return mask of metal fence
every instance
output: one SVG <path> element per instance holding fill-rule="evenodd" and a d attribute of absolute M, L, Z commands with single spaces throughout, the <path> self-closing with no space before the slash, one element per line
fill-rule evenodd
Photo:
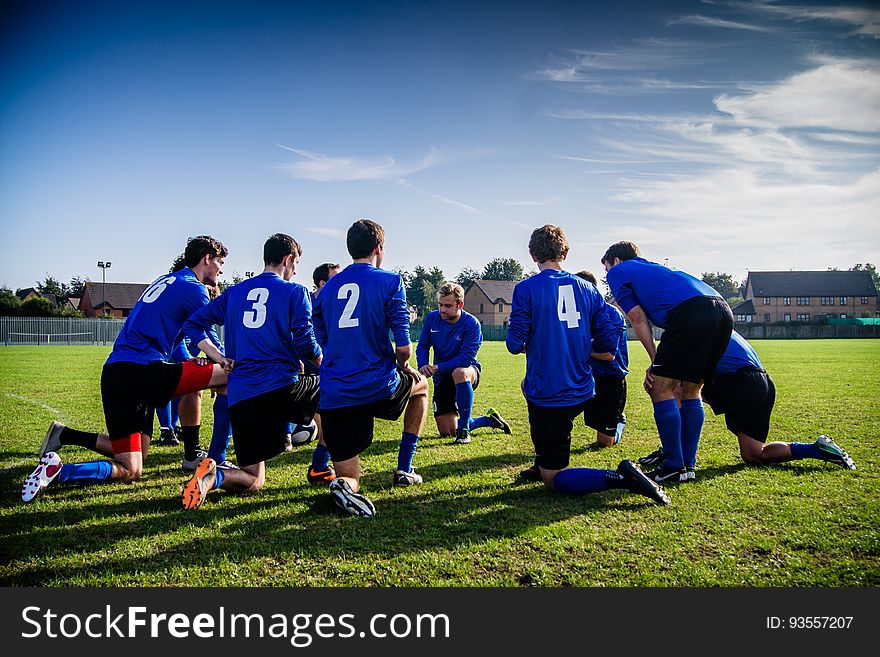
<path fill-rule="evenodd" d="M 0 345 L 66 345 L 113 344 L 124 324 L 124 320 L 85 318 L 46 318 L 24 317 L 0 317 Z"/>

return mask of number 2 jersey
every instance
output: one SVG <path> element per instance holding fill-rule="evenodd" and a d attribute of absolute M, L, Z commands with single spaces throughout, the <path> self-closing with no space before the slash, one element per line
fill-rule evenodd
<path fill-rule="evenodd" d="M 600 353 L 616 353 L 619 333 L 606 312 L 604 299 L 593 285 L 576 276 L 564 271 L 546 269 L 517 284 L 514 289 L 506 348 L 512 353 L 519 354 L 525 346 L 527 363 L 523 389 L 526 399 L 539 406 L 559 407 L 579 404 L 594 396 L 594 382 L 590 361 L 591 350 Z"/>
<path fill-rule="evenodd" d="M 321 394 L 320 407 L 327 410 L 369 403 L 390 397 L 397 385 L 396 358 L 389 334 L 393 334 L 395 344 L 399 347 L 410 345 L 409 318 L 402 278 L 398 274 L 377 268 L 365 263 L 353 263 L 329 279 L 317 297 L 314 311 L 315 331 L 319 342 L 324 348 L 320 387 Z"/>
<path fill-rule="evenodd" d="M 225 325 L 225 354 L 236 363 L 228 381 L 229 405 L 275 390 L 298 380 L 299 374 L 299 355 L 311 361 L 322 354 L 314 335 L 309 292 L 302 285 L 284 280 L 274 272 L 264 272 L 259 275 L 245 280 L 227 289 L 218 297 L 196 312 L 184 325 L 184 333 L 195 345 L 209 337 L 206 329 L 215 324 Z"/>
<path fill-rule="evenodd" d="M 146 364 L 158 361 L 172 361 L 172 353 L 179 342 L 181 329 L 185 321 L 195 312 L 209 303 L 207 288 L 188 267 L 175 272 L 166 274 L 158 278 L 145 290 L 127 318 L 106 363 L 123 362 Z"/>

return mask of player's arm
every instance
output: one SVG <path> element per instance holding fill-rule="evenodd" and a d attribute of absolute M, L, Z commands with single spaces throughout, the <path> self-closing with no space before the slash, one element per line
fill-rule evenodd
<path fill-rule="evenodd" d="M 442 374 L 450 373 L 457 368 L 465 368 L 470 366 L 476 362 L 476 356 L 481 345 L 482 337 L 478 322 L 472 324 L 468 324 L 463 331 L 461 343 L 458 354 L 447 361 L 434 364 L 438 372 Z"/>
<path fill-rule="evenodd" d="M 307 289 L 302 286 L 299 297 L 295 292 L 291 307 L 291 317 L 290 330 L 298 354 L 312 362 L 316 367 L 320 366 L 322 359 L 322 352 L 315 335 L 312 319 L 311 302 Z"/>
<path fill-rule="evenodd" d="M 656 348 L 650 323 L 643 309 L 639 306 L 635 306 L 626 312 L 635 333 L 645 349 L 649 357 L 650 363 L 646 371 L 643 387 L 650 392 L 653 387 L 653 376 L 651 368 L 656 355 Z"/>
<path fill-rule="evenodd" d="M 226 295 L 222 293 L 220 296 L 197 309 L 183 325 L 182 333 L 210 359 L 221 366 L 229 374 L 232 370 L 234 362 L 223 354 L 212 341 L 207 330 L 214 325 L 223 325 L 225 321 Z M 207 300 L 207 292 L 204 296 Z"/>
<path fill-rule="evenodd" d="M 506 347 L 511 354 L 518 354 L 526 351 L 530 335 L 531 317 L 530 307 L 519 283 L 514 289 L 512 301 L 512 307 L 506 341 Z"/>
<path fill-rule="evenodd" d="M 422 380 L 423 376 L 420 372 L 409 365 L 409 360 L 412 355 L 412 348 L 409 330 L 409 312 L 406 305 L 405 291 L 402 278 L 397 275 L 397 287 L 388 295 L 385 307 L 386 324 L 391 330 L 395 345 L 395 356 L 399 367 L 414 377 L 417 382 Z"/>
<path fill-rule="evenodd" d="M 429 364 L 429 357 L 431 345 L 430 336 L 429 323 L 430 313 L 422 326 L 420 335 L 416 349 L 417 368 L 422 375 L 429 377 L 433 375 L 434 371 L 434 367 Z"/>

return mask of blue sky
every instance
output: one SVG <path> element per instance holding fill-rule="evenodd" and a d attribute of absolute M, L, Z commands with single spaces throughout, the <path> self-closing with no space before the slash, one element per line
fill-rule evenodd
<path fill-rule="evenodd" d="M 535 2 L 90 2 L 4 2 L 0 41 L 0 285 L 26 288 L 50 273 L 66 281 L 76 274 L 100 281 L 97 260 L 112 260 L 108 281 L 149 281 L 167 268 L 190 235 L 212 233 L 231 249 L 224 275 L 261 270 L 261 244 L 273 231 L 292 233 L 305 248 L 298 280 L 308 285 L 312 268 L 323 261 L 347 262 L 343 233 L 356 217 L 374 218 L 388 231 L 386 267 L 440 266 L 449 277 L 496 257 L 513 257 L 531 267 L 526 245 L 532 228 L 549 222 L 565 227 L 572 245 L 568 269 L 600 269 L 599 259 L 610 242 L 630 238 L 648 258 L 695 273 L 720 270 L 742 277 L 750 270 L 847 268 L 858 262 L 880 263 L 880 12 L 869 3 L 699 1 Z"/>

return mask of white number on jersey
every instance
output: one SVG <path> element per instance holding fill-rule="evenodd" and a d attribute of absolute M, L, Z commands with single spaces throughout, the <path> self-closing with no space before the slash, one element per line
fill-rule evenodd
<path fill-rule="evenodd" d="M 568 328 L 574 328 L 578 327 L 581 316 L 577 309 L 572 285 L 561 285 L 558 291 L 558 303 L 557 307 L 559 320 L 566 323 Z"/>
<path fill-rule="evenodd" d="M 338 324 L 339 328 L 351 328 L 359 326 L 359 319 L 353 316 L 359 297 L 359 286 L 354 283 L 348 283 L 341 286 L 337 295 L 337 299 L 348 299 L 339 320 Z"/>
<path fill-rule="evenodd" d="M 267 310 L 265 304 L 269 297 L 269 291 L 265 288 L 253 288 L 247 295 L 247 300 L 255 302 L 251 310 L 246 310 L 243 315 L 243 323 L 245 327 L 253 329 L 261 327 L 265 322 Z"/>
<path fill-rule="evenodd" d="M 141 299 L 145 303 L 152 303 L 157 300 L 167 287 L 169 285 L 173 283 L 176 279 L 175 277 L 165 277 L 157 281 L 147 289 Z"/>

